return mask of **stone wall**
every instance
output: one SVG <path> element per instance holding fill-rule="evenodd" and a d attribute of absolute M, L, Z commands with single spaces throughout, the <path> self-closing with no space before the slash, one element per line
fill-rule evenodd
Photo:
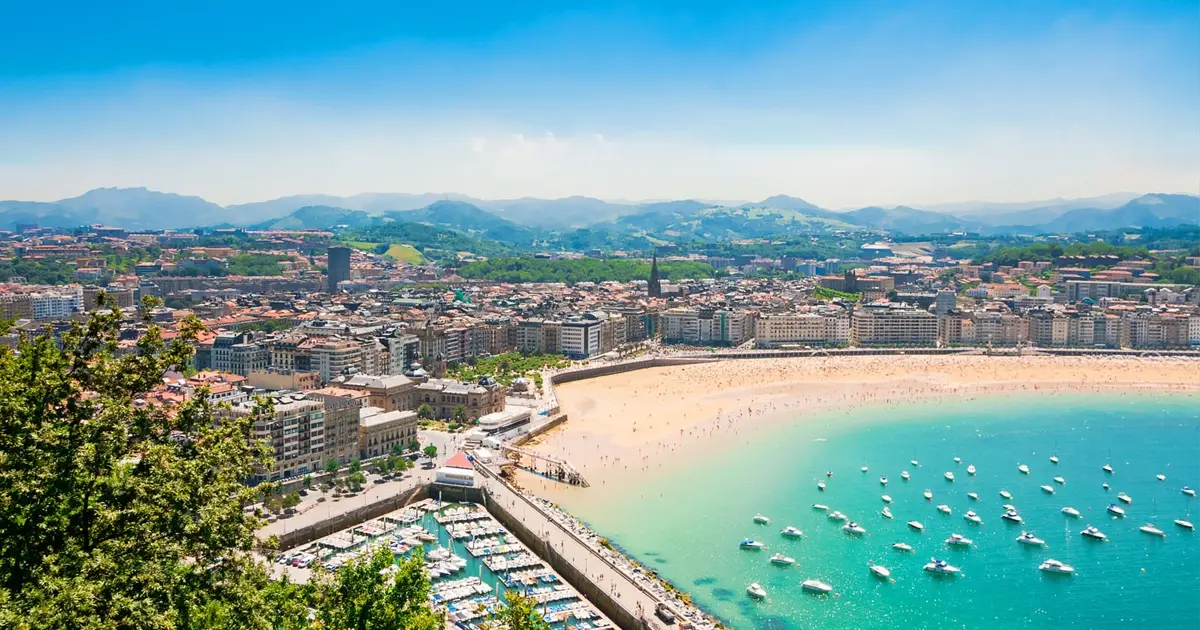
<path fill-rule="evenodd" d="M 362 523 L 402 508 L 429 496 L 430 485 L 423 484 L 405 491 L 316 523 L 289 531 L 279 536 L 279 550 L 290 549 Z M 315 510 L 320 510 L 323 506 L 319 504 Z"/>

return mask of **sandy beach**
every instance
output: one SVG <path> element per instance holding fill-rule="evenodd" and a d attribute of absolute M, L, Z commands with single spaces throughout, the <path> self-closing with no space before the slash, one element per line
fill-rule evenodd
<path fill-rule="evenodd" d="M 556 388 L 560 406 L 570 419 L 565 424 L 530 443 L 530 448 L 570 460 L 594 486 L 622 485 L 671 458 L 711 456 L 722 445 L 748 432 L 768 430 L 780 422 L 800 422 L 868 404 L 884 407 L 910 401 L 1002 395 L 1006 393 L 1174 391 L 1200 394 L 1200 360 L 1114 357 L 1000 357 L 960 356 L 873 356 L 734 360 L 692 365 L 645 369 L 564 384 Z M 552 499 L 589 490 L 572 488 L 528 474 L 520 475 L 521 484 Z"/>

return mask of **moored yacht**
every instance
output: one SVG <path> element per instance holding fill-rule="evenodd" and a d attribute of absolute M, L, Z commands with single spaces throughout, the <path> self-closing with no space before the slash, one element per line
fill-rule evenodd
<path fill-rule="evenodd" d="M 982 525 L 983 521 L 979 515 L 973 511 L 969 511 L 964 515 L 964 519 L 974 524 L 978 525 Z"/>
<path fill-rule="evenodd" d="M 882 511 L 881 513 L 885 518 L 889 519 L 893 519 L 893 515 L 888 507 L 885 506 Z"/>
<path fill-rule="evenodd" d="M 1163 474 L 1156 474 L 1156 479 L 1160 481 L 1165 481 L 1167 477 Z"/>
<path fill-rule="evenodd" d="M 975 475 L 976 473 L 976 467 L 972 464 L 967 467 L 967 473 L 970 475 Z"/>
<path fill-rule="evenodd" d="M 1056 455 L 1052 455 L 1049 459 L 1050 462 L 1055 464 L 1059 464 L 1059 459 Z"/>
<path fill-rule="evenodd" d="M 812 505 L 813 509 L 822 511 L 826 511 L 829 509 L 827 505 L 816 503 Z"/>
<path fill-rule="evenodd" d="M 924 565 L 924 570 L 932 573 L 944 575 L 955 575 L 961 572 L 959 568 L 949 564 L 943 560 L 939 560 L 932 557 L 930 562 Z"/>
<path fill-rule="evenodd" d="M 968 547 L 973 544 L 972 540 L 954 532 L 952 535 L 945 540 L 945 544 L 953 546 L 964 546 Z"/>
<path fill-rule="evenodd" d="M 803 532 L 799 529 L 793 526 L 789 525 L 780 532 L 782 536 L 790 538 L 798 538 L 803 537 Z"/>
<path fill-rule="evenodd" d="M 824 491 L 826 488 L 826 484 L 823 480 L 819 480 L 817 483 L 817 487 L 819 491 Z"/>
<path fill-rule="evenodd" d="M 1030 470 L 1028 466 L 1024 464 L 1019 464 L 1018 466 L 1018 470 L 1022 473 L 1027 475 L 1030 474 Z"/>
<path fill-rule="evenodd" d="M 879 578 L 884 579 L 890 579 L 890 570 L 882 566 L 883 565 L 870 564 L 869 569 L 873 575 Z"/>
<path fill-rule="evenodd" d="M 1061 509 L 1061 513 L 1071 517 L 1077 518 L 1081 518 L 1081 513 L 1076 509 L 1072 507 L 1068 506 Z"/>
<path fill-rule="evenodd" d="M 1180 492 L 1188 496 L 1195 497 L 1197 492 L 1189 486 L 1185 485 Z"/>
<path fill-rule="evenodd" d="M 855 535 L 861 535 L 866 533 L 866 530 L 855 522 L 851 520 L 842 527 L 843 531 L 848 534 Z"/>
<path fill-rule="evenodd" d="M 753 516 L 753 521 L 758 524 L 770 524 L 770 519 L 760 513 Z"/>
<path fill-rule="evenodd" d="M 920 522 L 915 520 L 912 520 L 907 523 L 907 526 L 916 531 L 920 532 L 924 530 L 924 526 Z"/>
<path fill-rule="evenodd" d="M 1110 485 L 1106 482 L 1102 483 L 1102 488 L 1107 491 L 1108 490 L 1110 489 Z"/>
<path fill-rule="evenodd" d="M 740 549 L 757 551 L 766 548 L 762 542 L 747 538 L 740 542 L 739 545 Z"/>
<path fill-rule="evenodd" d="M 844 514 L 839 511 L 833 511 L 828 514 L 828 518 L 831 520 L 842 521 L 846 520 L 847 518 Z"/>
<path fill-rule="evenodd" d="M 795 564 L 795 559 L 784 555 L 781 553 L 775 553 L 769 560 L 772 564 L 779 565 L 791 565 Z"/>
<path fill-rule="evenodd" d="M 881 500 L 886 503 L 891 503 L 892 499 L 889 495 L 885 494 L 881 496 Z"/>
<path fill-rule="evenodd" d="M 1180 527 L 1189 530 L 1194 530 L 1194 524 L 1188 520 L 1184 519 L 1177 519 L 1173 522 Z"/>
<path fill-rule="evenodd" d="M 1118 500 L 1119 500 L 1127 504 L 1131 504 L 1132 500 L 1130 496 L 1123 492 L 1119 492 L 1117 496 Z"/>
<path fill-rule="evenodd" d="M 955 476 L 953 472 L 947 471 L 948 472 L 944 473 L 944 478 L 948 481 L 952 482 L 955 480 Z"/>
<path fill-rule="evenodd" d="M 1110 474 L 1113 473 L 1113 467 L 1109 464 L 1106 463 L 1102 468 L 1103 471 Z"/>
<path fill-rule="evenodd" d="M 1017 508 L 1013 505 L 1009 504 L 1005 504 L 1001 507 L 1006 511 L 1017 511 Z"/>
<path fill-rule="evenodd" d="M 969 499 L 974 500 L 972 501 L 977 501 L 979 500 L 979 496 L 977 493 L 973 492 L 969 492 L 967 495 Z"/>
<path fill-rule="evenodd" d="M 945 514 L 950 515 L 952 512 L 949 506 L 945 504 L 937 505 L 937 510 Z"/>
<path fill-rule="evenodd" d="M 1053 487 L 1049 485 L 1043 485 L 1039 487 L 1042 491 L 1048 494 L 1054 494 L 1055 491 Z"/>
<path fill-rule="evenodd" d="M 892 545 L 892 548 L 895 550 L 905 552 L 913 552 L 914 550 L 912 546 L 906 543 L 902 542 L 897 542 Z"/>
<path fill-rule="evenodd" d="M 1069 575 L 1074 573 L 1073 567 L 1054 559 L 1049 559 L 1039 565 L 1039 569 L 1044 572 Z"/>
<path fill-rule="evenodd" d="M 864 473 L 868 472 L 869 468 L 865 465 L 861 467 L 861 471 Z"/>
<path fill-rule="evenodd" d="M 765 589 L 757 583 L 752 583 L 746 588 L 747 592 L 752 598 L 759 599 L 764 599 L 767 595 Z"/>
<path fill-rule="evenodd" d="M 1023 520 L 1016 510 L 1007 510 L 1002 516 L 1002 518 L 1008 521 L 1016 523 L 1021 523 Z"/>
<path fill-rule="evenodd" d="M 914 459 L 910 461 L 910 464 L 914 467 L 919 467 L 919 463 L 918 460 Z"/>
<path fill-rule="evenodd" d="M 1148 534 L 1160 537 L 1165 537 L 1165 532 L 1152 524 L 1148 523 L 1138 528 L 1141 532 Z"/>
<path fill-rule="evenodd" d="M 1017 539 L 1017 542 L 1024 545 L 1033 546 L 1045 546 L 1045 541 L 1028 532 L 1023 532 Z"/>
<path fill-rule="evenodd" d="M 961 457 L 957 456 L 954 457 L 954 462 L 957 463 L 961 463 Z"/>
<path fill-rule="evenodd" d="M 1094 526 L 1088 525 L 1085 529 L 1080 532 L 1082 536 L 1097 540 L 1108 540 L 1104 533 Z"/>
<path fill-rule="evenodd" d="M 927 489 L 926 489 L 923 494 L 924 498 L 927 500 L 932 500 L 932 495 L 933 497 L 931 490 Z"/>
<path fill-rule="evenodd" d="M 1007 500 L 1012 500 L 1012 495 L 1009 491 L 1002 489 L 999 493 L 1001 497 Z"/>
<path fill-rule="evenodd" d="M 881 478 L 880 476 L 879 482 L 880 484 L 886 486 L 888 483 L 888 479 L 886 476 L 882 476 Z"/>
<path fill-rule="evenodd" d="M 1065 485 L 1065 478 L 1061 476 L 1057 476 L 1053 478 L 1054 482 L 1061 485 Z"/>
<path fill-rule="evenodd" d="M 832 586 L 829 585 L 816 579 L 809 579 L 804 581 L 801 585 L 804 590 L 807 591 L 819 594 L 826 594 L 832 592 Z"/>
<path fill-rule="evenodd" d="M 901 478 L 904 480 L 909 480 L 910 478 L 910 474 L 906 470 L 901 472 Z"/>
<path fill-rule="evenodd" d="M 1121 517 L 1125 517 L 1125 511 L 1120 507 L 1115 504 L 1110 504 L 1106 509 L 1108 513 L 1112 514 L 1114 516 Z"/>

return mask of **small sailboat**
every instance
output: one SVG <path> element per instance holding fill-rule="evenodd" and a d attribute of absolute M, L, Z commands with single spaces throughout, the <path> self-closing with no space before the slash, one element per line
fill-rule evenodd
<path fill-rule="evenodd" d="M 890 570 L 881 565 L 873 564 L 869 564 L 869 569 L 872 574 L 878 578 L 883 579 L 890 579 Z"/>
<path fill-rule="evenodd" d="M 803 537 L 803 532 L 799 529 L 793 526 L 789 525 L 780 532 L 782 536 L 789 538 L 799 538 Z"/>
<path fill-rule="evenodd" d="M 943 514 L 950 515 L 952 512 L 951 508 L 945 504 L 939 504 L 936 509 Z"/>
<path fill-rule="evenodd" d="M 979 496 L 977 493 L 973 492 L 969 492 L 967 495 L 969 499 L 974 500 L 972 501 L 977 501 L 979 500 Z"/>
<path fill-rule="evenodd" d="M 903 552 L 913 552 L 914 550 L 912 546 L 906 543 L 902 542 L 897 542 L 892 544 L 892 549 Z"/>
<path fill-rule="evenodd" d="M 1110 490 L 1110 486 L 1107 482 L 1103 482 L 1105 483 L 1102 483 L 1102 488 L 1107 491 L 1108 490 Z"/>
<path fill-rule="evenodd" d="M 910 475 L 908 471 L 906 470 L 900 473 L 902 479 L 906 481 L 910 479 Z"/>
<path fill-rule="evenodd" d="M 1192 497 L 1196 497 L 1196 491 L 1189 486 L 1185 485 L 1182 489 L 1181 492 L 1186 495 Z"/>
<path fill-rule="evenodd" d="M 1055 491 L 1053 487 L 1049 485 L 1043 485 L 1039 487 L 1042 491 L 1048 494 L 1054 494 Z"/>
<path fill-rule="evenodd" d="M 1151 535 L 1165 538 L 1166 535 L 1164 531 L 1149 523 L 1139 527 L 1139 530 L 1147 534 Z"/>
<path fill-rule="evenodd" d="M 972 464 L 967 467 L 967 473 L 970 475 L 975 475 L 976 473 L 976 467 Z"/>
<path fill-rule="evenodd" d="M 1085 537 L 1097 540 L 1107 540 L 1107 537 L 1096 527 L 1089 525 L 1080 533 Z"/>
<path fill-rule="evenodd" d="M 1119 500 L 1127 504 L 1131 504 L 1132 500 L 1130 496 L 1123 492 L 1119 492 L 1117 496 L 1118 500 Z"/>
<path fill-rule="evenodd" d="M 1001 497 L 1007 500 L 1012 500 L 1012 495 L 1009 491 L 1002 489 L 999 493 Z"/>
<path fill-rule="evenodd" d="M 789 566 L 795 564 L 795 559 L 784 555 L 781 553 L 775 553 L 769 560 L 770 563 L 777 565 Z"/>
<path fill-rule="evenodd" d="M 764 588 L 759 583 L 752 583 L 746 589 L 749 596 L 755 599 L 766 599 L 767 594 Z"/>
<path fill-rule="evenodd" d="M 1071 517 L 1077 518 L 1081 518 L 1081 513 L 1076 509 L 1072 507 L 1068 506 L 1061 509 L 1061 513 Z"/>
<path fill-rule="evenodd" d="M 1114 472 L 1113 467 L 1109 464 L 1106 463 L 1102 468 L 1103 471 L 1110 474 Z"/>
<path fill-rule="evenodd" d="M 1166 478 L 1167 477 L 1163 474 L 1157 474 L 1155 478 L 1161 482 L 1165 482 Z"/>
<path fill-rule="evenodd" d="M 1044 572 L 1057 574 L 1070 575 L 1074 573 L 1073 567 L 1054 559 L 1049 559 L 1039 565 L 1039 569 Z"/>
<path fill-rule="evenodd" d="M 954 462 L 957 463 L 961 463 L 961 457 L 955 456 L 954 458 Z"/>
<path fill-rule="evenodd" d="M 1059 463 L 1059 459 L 1056 455 L 1052 455 L 1049 459 L 1050 462 L 1054 464 L 1058 464 Z"/>
<path fill-rule="evenodd" d="M 1030 470 L 1028 466 L 1024 464 L 1019 464 L 1018 466 L 1018 470 L 1022 473 L 1027 475 L 1030 474 Z"/>
<path fill-rule="evenodd" d="M 757 524 L 770 524 L 771 522 L 769 518 L 760 513 L 753 516 L 753 521 Z"/>
<path fill-rule="evenodd" d="M 885 494 L 881 496 L 882 501 L 886 503 L 891 503 L 892 501 L 892 497 L 891 499 L 890 495 Z"/>
<path fill-rule="evenodd" d="M 924 526 L 920 522 L 915 520 L 912 520 L 907 523 L 907 526 L 916 531 L 921 532 L 924 530 Z"/>
<path fill-rule="evenodd" d="M 1061 485 L 1065 485 L 1065 478 L 1061 476 L 1057 476 L 1053 478 L 1054 482 Z"/>
<path fill-rule="evenodd" d="M 914 458 L 910 462 L 910 464 L 914 467 L 919 467 L 919 463 L 918 460 Z"/>
<path fill-rule="evenodd" d="M 1174 524 L 1180 527 L 1189 530 L 1194 530 L 1195 528 L 1193 523 L 1188 520 L 1184 519 L 1175 519 Z"/>
<path fill-rule="evenodd" d="M 855 522 L 851 521 L 842 526 L 842 530 L 850 535 L 861 535 L 866 533 L 866 530 Z"/>
<path fill-rule="evenodd" d="M 953 472 L 947 471 L 948 472 L 944 473 L 944 477 L 947 481 L 952 482 L 956 479 Z"/>
<path fill-rule="evenodd" d="M 889 519 L 893 519 L 893 515 L 888 507 L 885 506 L 882 511 L 881 513 L 885 518 Z"/>
<path fill-rule="evenodd" d="M 865 465 L 861 467 L 861 471 L 864 473 L 868 472 L 869 468 Z"/>
<path fill-rule="evenodd" d="M 832 592 L 832 586 L 829 585 L 816 579 L 810 579 L 803 581 L 801 585 L 803 590 L 818 594 L 826 594 Z"/>
<path fill-rule="evenodd" d="M 1115 504 L 1110 504 L 1106 509 L 1108 513 L 1114 516 L 1122 518 L 1125 516 L 1125 511 L 1120 507 Z"/>
<path fill-rule="evenodd" d="M 885 487 L 888 483 L 888 478 L 885 476 L 881 476 L 883 477 L 880 477 L 879 483 Z"/>
<path fill-rule="evenodd" d="M 932 500 L 933 495 L 932 494 L 931 490 L 927 489 L 926 489 L 923 494 L 924 498 L 927 500 Z"/>
<path fill-rule="evenodd" d="M 1028 532 L 1023 532 L 1017 539 L 1017 543 L 1029 546 L 1045 546 L 1045 541 Z"/>
<path fill-rule="evenodd" d="M 828 506 L 823 504 L 816 503 L 812 505 L 813 510 L 826 511 L 830 508 Z"/>
<path fill-rule="evenodd" d="M 964 515 L 964 519 L 974 524 L 978 525 L 982 525 L 983 521 L 979 515 L 973 511 L 969 511 Z"/>

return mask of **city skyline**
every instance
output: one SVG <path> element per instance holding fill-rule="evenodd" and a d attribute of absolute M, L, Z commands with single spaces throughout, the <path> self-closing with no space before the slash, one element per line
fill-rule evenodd
<path fill-rule="evenodd" d="M 529 4 L 455 10 L 361 5 L 283 10 L 269 4 L 243 7 L 93 9 L 82 5 L 62 16 L 33 5 L 20 8 L 10 23 L 30 26 L 3 37 L 0 99 L 0 198 L 54 201 L 92 188 L 141 186 L 233 204 L 303 193 L 347 195 L 372 191 L 451 191 L 482 198 L 591 196 L 606 199 L 757 199 L 784 192 L 827 207 L 1088 197 L 1121 190 L 1196 193 L 1199 63 L 1193 53 L 1199 41 L 1192 8 L 1182 2 L 1087 4 L 955 5 L 939 2 L 895 6 L 866 3 L 762 4 L 749 11 L 701 3 L 682 9 L 614 4 L 566 10 Z"/>

